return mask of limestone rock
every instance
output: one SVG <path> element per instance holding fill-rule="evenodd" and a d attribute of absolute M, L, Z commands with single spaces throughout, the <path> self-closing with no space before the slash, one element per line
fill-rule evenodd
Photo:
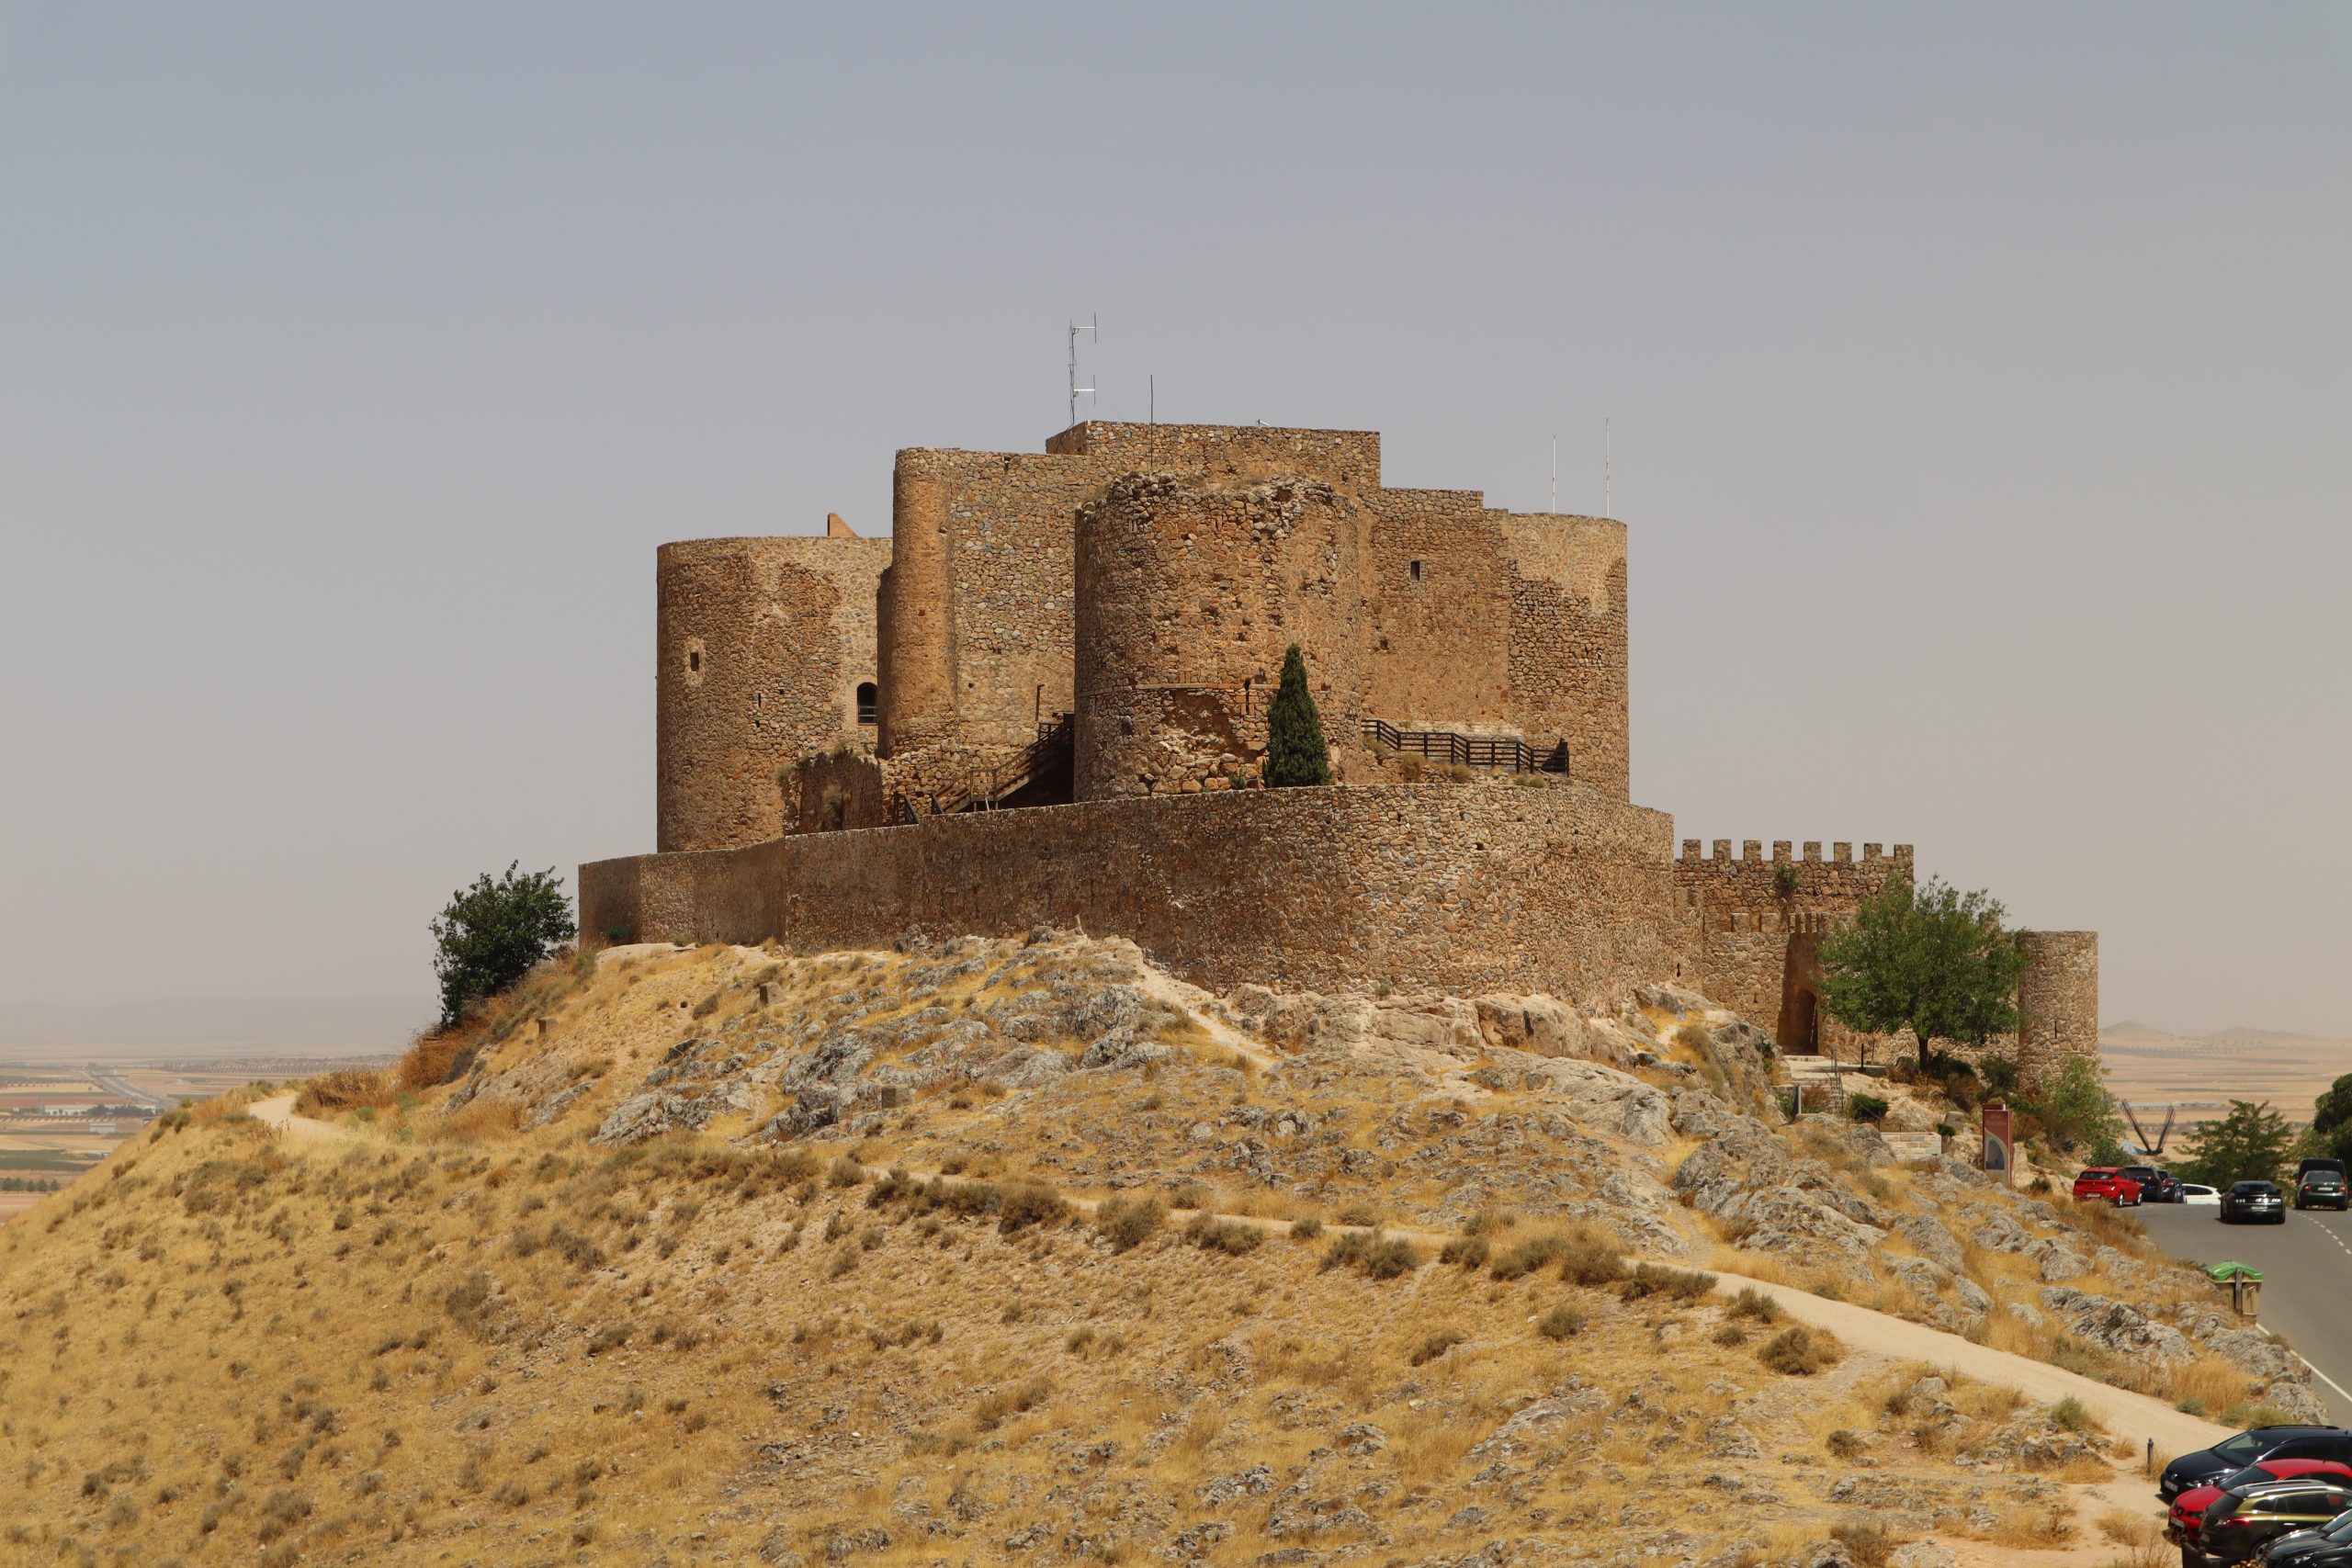
<path fill-rule="evenodd" d="M 1539 1062 L 1522 1077 L 1523 1089 L 1565 1102 L 1565 1109 L 1576 1121 L 1638 1145 L 1655 1146 L 1668 1142 L 1671 1108 L 1664 1093 L 1632 1075 L 1596 1063 L 1562 1058 Z"/>
<path fill-rule="evenodd" d="M 2049 1286 L 2039 1294 L 2041 1304 L 2060 1319 L 2071 1333 L 2098 1347 L 2127 1356 L 2150 1357 L 2164 1362 L 2183 1362 L 2194 1359 L 2197 1348 L 2175 1327 L 2151 1320 L 2145 1313 L 2130 1304 L 2062 1286 Z"/>
<path fill-rule="evenodd" d="M 1965 1268 L 1963 1250 L 1947 1228 L 1937 1221 L 1919 1214 L 1897 1217 L 1892 1223 L 1892 1229 L 1911 1244 L 1921 1256 L 1951 1272 L 1959 1273 Z"/>
<path fill-rule="evenodd" d="M 1888 1557 L 1888 1568 L 1954 1568 L 1955 1557 L 1951 1550 L 1931 1541 L 1914 1541 L 1896 1548 Z"/>

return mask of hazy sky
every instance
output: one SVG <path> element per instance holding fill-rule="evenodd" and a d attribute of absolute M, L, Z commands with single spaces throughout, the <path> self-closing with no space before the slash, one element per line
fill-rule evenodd
<path fill-rule="evenodd" d="M 1541 510 L 1556 432 L 1563 509 L 1599 510 L 1602 419 L 1614 417 L 1615 511 L 1632 528 L 1635 799 L 1676 812 L 1679 836 L 1916 841 L 1924 869 L 2000 894 L 2023 923 L 2101 930 L 2107 1018 L 2352 1031 L 2351 623 L 2352 7 L 2342 4 L 952 6 L 0 0 L 0 1001 L 427 994 L 428 919 L 455 886 L 492 864 L 561 865 L 652 847 L 653 547 L 681 536 L 820 530 L 827 510 L 886 532 L 892 451 L 906 445 L 1034 449 L 1065 423 L 1064 323 L 1100 311 L 1102 344 L 1080 349 L 1102 416 L 1164 419 L 1379 428 L 1392 483 L 1485 489 L 1497 504 Z"/>

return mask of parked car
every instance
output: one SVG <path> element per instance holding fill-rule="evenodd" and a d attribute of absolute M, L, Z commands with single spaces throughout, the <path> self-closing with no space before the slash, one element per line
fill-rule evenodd
<path fill-rule="evenodd" d="M 2205 1509 L 2200 1528 L 2190 1541 L 2182 1542 L 2183 1568 L 2241 1563 L 2274 1540 L 2295 1531 L 2324 1527 L 2352 1505 L 2352 1484 L 2340 1476 L 2314 1476 L 2254 1484 L 2243 1492 L 2226 1491 Z"/>
<path fill-rule="evenodd" d="M 2109 1201 L 2120 1206 L 2137 1205 L 2141 1201 L 2141 1186 L 2117 1168 L 2089 1168 L 2081 1172 L 2074 1181 L 2073 1195 L 2076 1201 L 2094 1199 Z"/>
<path fill-rule="evenodd" d="M 2346 1511 L 2317 1529 L 2293 1531 L 2270 1541 L 2256 1557 L 2264 1568 L 2335 1568 L 2338 1562 L 2352 1562 L 2352 1511 Z"/>
<path fill-rule="evenodd" d="M 2314 1156 L 2300 1160 L 2297 1171 L 2298 1182 L 2305 1175 L 2316 1170 L 2328 1170 L 2342 1178 L 2352 1179 L 2352 1171 L 2348 1171 L 2344 1161 L 2331 1157 Z"/>
<path fill-rule="evenodd" d="M 2203 1484 L 2184 1490 L 2173 1501 L 2167 1512 L 2166 1534 L 2177 1544 L 2195 1548 L 2207 1510 L 2220 1498 L 2273 1482 L 2284 1480 L 2331 1479 L 2352 1483 L 2352 1464 L 2316 1459 L 2273 1459 L 2261 1461 Z"/>
<path fill-rule="evenodd" d="M 2121 1174 L 2136 1181 L 2140 1185 L 2142 1200 L 2146 1202 L 2164 1203 L 2176 1203 L 2180 1201 L 2181 1182 L 2165 1170 L 2148 1165 L 2129 1165 L 2120 1168 Z"/>
<path fill-rule="evenodd" d="M 2293 1206 L 2299 1210 L 2327 1205 L 2341 1211 L 2352 1209 L 2352 1192 L 2342 1171 L 2324 1168 L 2313 1168 L 2299 1173 Z"/>
<path fill-rule="evenodd" d="M 2184 1491 L 2199 1485 L 2210 1484 L 2267 1459 L 2313 1459 L 2352 1464 L 2352 1430 L 2330 1426 L 2282 1424 L 2249 1428 L 2209 1449 L 2191 1451 L 2172 1461 L 2160 1476 L 2157 1495 L 2167 1506 Z"/>
<path fill-rule="evenodd" d="M 2222 1197 L 2216 1189 L 2200 1184 L 2184 1182 L 2179 1185 L 2177 1202 L 2188 1205 L 2218 1207 Z"/>
<path fill-rule="evenodd" d="M 2225 1223 L 2242 1220 L 2281 1224 L 2285 1223 L 2287 1209 L 2285 1198 L 2276 1184 L 2266 1180 L 2237 1181 L 2222 1198 L 2219 1218 Z"/>

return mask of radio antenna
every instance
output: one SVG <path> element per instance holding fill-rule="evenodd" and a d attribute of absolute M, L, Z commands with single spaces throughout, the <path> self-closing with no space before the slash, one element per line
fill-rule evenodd
<path fill-rule="evenodd" d="M 1556 515 L 1557 506 L 1557 468 L 1558 438 L 1555 434 L 1552 439 L 1552 455 L 1549 513 Z"/>
<path fill-rule="evenodd" d="M 1094 396 L 1097 389 L 1091 387 L 1080 388 L 1077 383 L 1077 366 L 1075 351 L 1075 342 L 1078 333 L 1085 332 L 1094 334 L 1094 340 L 1099 345 L 1099 313 L 1089 325 L 1081 327 L 1073 321 L 1069 326 L 1069 423 L 1073 427 L 1078 422 L 1076 416 L 1076 400 L 1080 393 Z"/>
<path fill-rule="evenodd" d="M 1605 416 L 1604 423 L 1604 517 L 1613 516 L 1612 431 L 1612 421 Z"/>

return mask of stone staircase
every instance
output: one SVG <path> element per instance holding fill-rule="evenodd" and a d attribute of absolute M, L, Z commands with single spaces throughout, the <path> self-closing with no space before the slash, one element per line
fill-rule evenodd
<path fill-rule="evenodd" d="M 1840 1080 L 1841 1066 L 1835 1058 L 1822 1055 L 1784 1055 L 1781 1059 L 1787 1075 L 1787 1088 L 1798 1091 L 1798 1104 L 1803 1114 L 1835 1114 L 1843 1111 L 1844 1097 Z"/>

